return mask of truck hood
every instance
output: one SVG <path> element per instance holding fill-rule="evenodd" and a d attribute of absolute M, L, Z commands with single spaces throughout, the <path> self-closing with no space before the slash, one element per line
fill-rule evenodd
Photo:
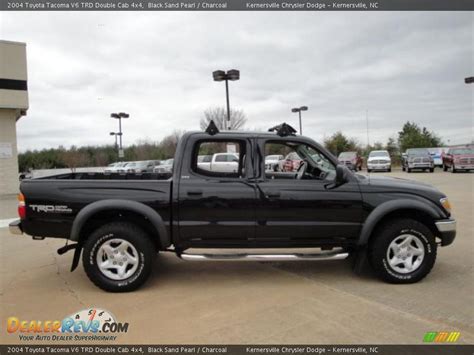
<path fill-rule="evenodd" d="M 435 201 L 439 201 L 439 199 L 445 196 L 445 195 L 432 185 L 423 182 L 399 178 L 383 176 L 375 176 L 371 175 L 370 177 L 366 177 L 362 180 L 359 179 L 362 190 L 369 192 L 388 192 L 411 193 L 424 196 Z"/>
<path fill-rule="evenodd" d="M 453 158 L 456 159 L 474 158 L 474 154 L 456 154 L 458 155 L 453 155 Z"/>

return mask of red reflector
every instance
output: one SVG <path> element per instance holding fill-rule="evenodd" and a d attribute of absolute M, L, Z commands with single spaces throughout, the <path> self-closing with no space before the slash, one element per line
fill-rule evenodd
<path fill-rule="evenodd" d="M 21 219 L 25 219 L 26 215 L 26 206 L 24 205 L 19 205 L 18 208 L 18 214 L 20 218 Z"/>

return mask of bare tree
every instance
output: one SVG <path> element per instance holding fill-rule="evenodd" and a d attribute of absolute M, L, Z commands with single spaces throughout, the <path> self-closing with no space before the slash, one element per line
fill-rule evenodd
<path fill-rule="evenodd" d="M 219 130 L 226 130 L 228 125 L 227 122 L 227 110 L 223 107 L 212 107 L 204 110 L 204 117 L 200 121 L 200 129 L 205 130 L 209 124 L 212 119 Z M 230 126 L 232 130 L 237 130 L 243 128 L 247 121 L 245 114 L 242 110 L 236 110 L 230 109 Z"/>

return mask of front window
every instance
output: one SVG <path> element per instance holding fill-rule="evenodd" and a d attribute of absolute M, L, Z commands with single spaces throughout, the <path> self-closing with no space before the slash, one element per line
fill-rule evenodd
<path fill-rule="evenodd" d="M 274 179 L 283 178 L 325 180 L 332 180 L 335 176 L 335 167 L 329 159 L 324 154 L 313 147 L 303 143 L 293 142 L 270 142 L 265 143 L 265 154 L 279 153 L 286 158 L 270 170 L 266 169 L 266 174 L 267 178 Z"/>
<path fill-rule="evenodd" d="M 469 148 L 456 148 L 458 149 L 453 149 L 449 151 L 449 154 L 455 155 L 474 154 L 474 153 L 473 149 Z"/>

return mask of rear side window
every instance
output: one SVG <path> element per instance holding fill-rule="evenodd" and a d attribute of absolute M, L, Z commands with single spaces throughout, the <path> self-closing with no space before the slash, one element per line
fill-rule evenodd
<path fill-rule="evenodd" d="M 245 153 L 246 145 L 245 141 L 235 140 L 230 141 L 220 140 L 203 140 L 196 142 L 193 150 L 192 167 L 192 171 L 198 174 L 210 177 L 223 178 L 242 178 L 245 174 Z M 199 159 L 199 156 L 203 156 L 210 157 L 207 159 Z"/>

